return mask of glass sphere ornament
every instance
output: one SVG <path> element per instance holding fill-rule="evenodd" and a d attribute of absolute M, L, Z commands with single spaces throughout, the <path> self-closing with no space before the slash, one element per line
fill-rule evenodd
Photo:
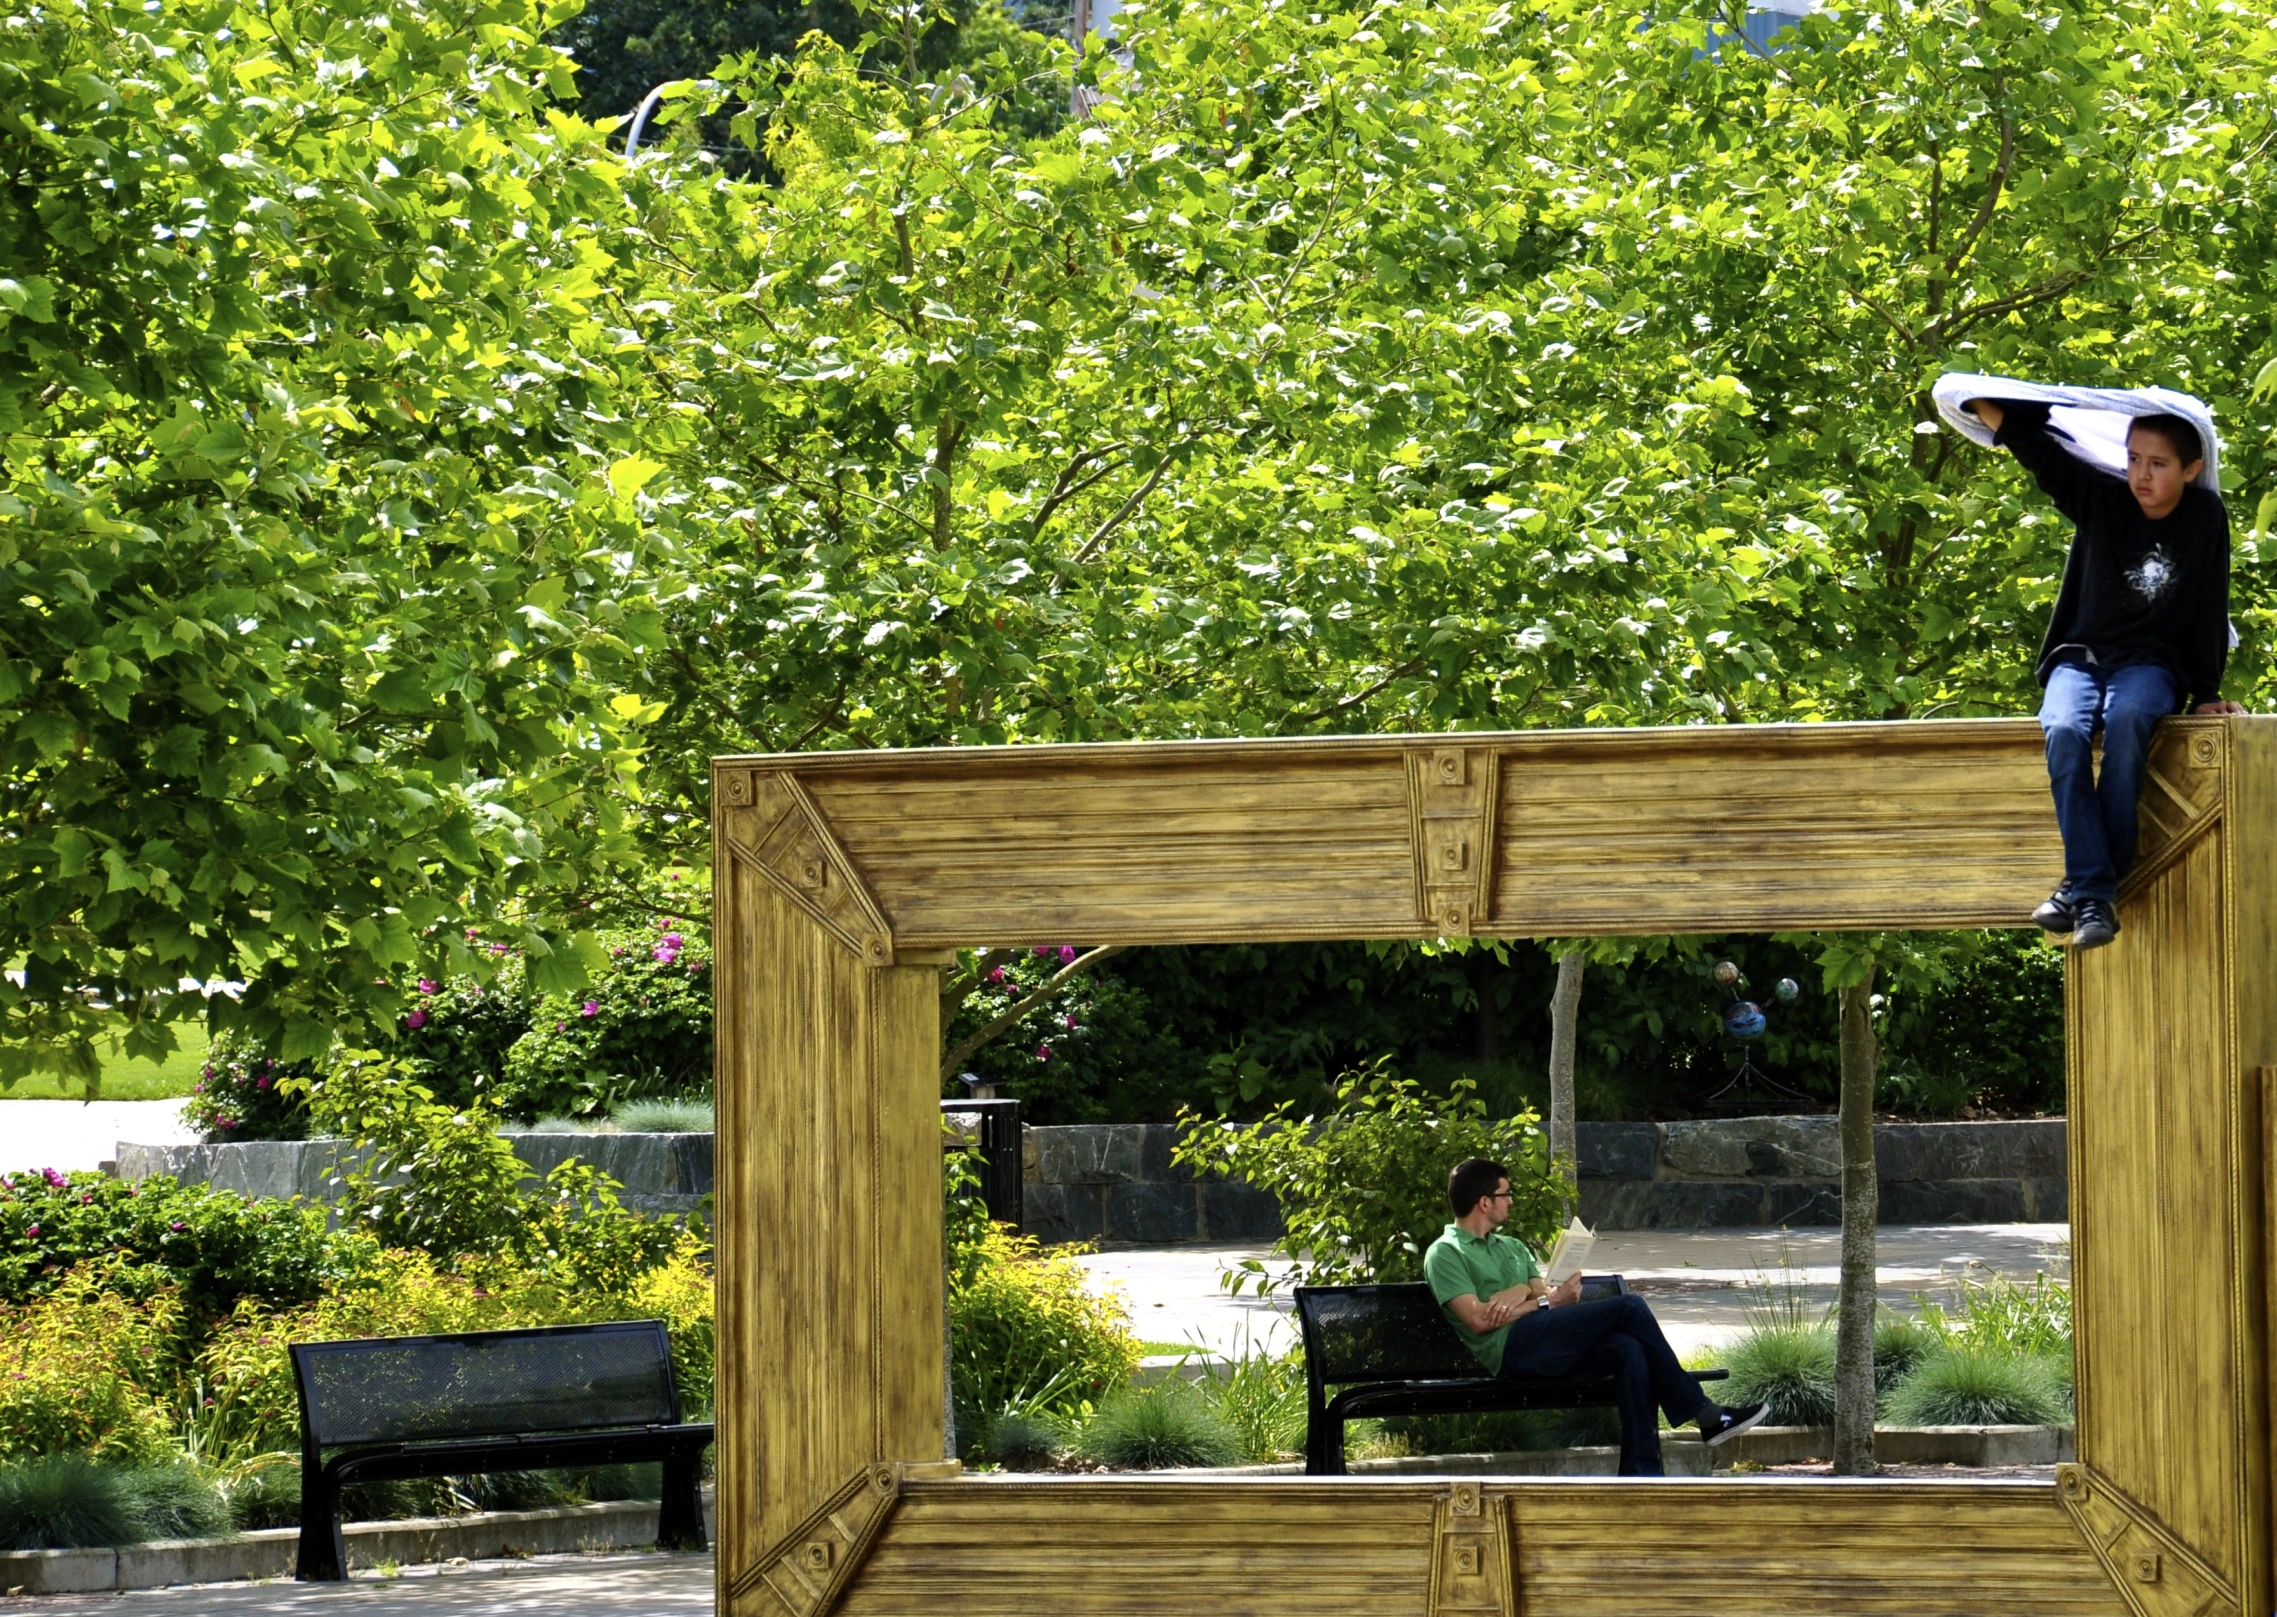
<path fill-rule="evenodd" d="M 1776 986 L 1776 997 L 1780 1003 L 1791 1003 L 1796 1000 L 1800 992 L 1799 984 L 1793 978 L 1782 978 Z"/>
<path fill-rule="evenodd" d="M 1766 1030 L 1767 1020 L 1762 1008 L 1753 1001 L 1735 1001 L 1723 1014 L 1723 1029 L 1728 1036 L 1738 1040 L 1753 1040 L 1762 1037 Z"/>
<path fill-rule="evenodd" d="M 1736 985 L 1740 978 L 1740 971 L 1735 962 L 1726 960 L 1716 963 L 1712 971 L 1713 979 L 1718 985 L 1728 987 Z"/>

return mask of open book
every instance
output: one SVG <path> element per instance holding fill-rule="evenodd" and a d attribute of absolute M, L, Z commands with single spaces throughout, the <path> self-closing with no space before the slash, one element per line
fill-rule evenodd
<path fill-rule="evenodd" d="M 1545 1267 L 1545 1277 L 1553 1286 L 1561 1283 L 1569 1276 L 1583 1269 L 1594 1245 L 1594 1231 L 1583 1225 L 1576 1216 L 1558 1236 Z"/>

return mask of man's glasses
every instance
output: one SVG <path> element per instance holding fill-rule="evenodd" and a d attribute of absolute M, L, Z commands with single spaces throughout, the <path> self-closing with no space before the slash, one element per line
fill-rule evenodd
<path fill-rule="evenodd" d="M 1514 1192 L 1508 1189 L 1489 1193 L 1481 1199 L 1490 1200 L 1498 1199 L 1507 1200 L 1514 1199 Z"/>

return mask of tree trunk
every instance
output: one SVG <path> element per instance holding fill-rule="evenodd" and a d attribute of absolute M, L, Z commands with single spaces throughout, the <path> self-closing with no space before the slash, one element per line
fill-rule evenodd
<path fill-rule="evenodd" d="M 1835 1373 L 1834 1473 L 1840 1475 L 1868 1475 L 1877 1470 L 1874 1445 L 1875 1385 L 1873 1335 L 1876 1307 L 1876 1228 L 1878 1193 L 1873 1134 L 1873 1102 L 1878 1052 L 1869 1019 L 1873 972 L 1869 966 L 1865 981 L 1842 989 L 1840 1039 L 1841 1065 L 1839 1127 L 1842 1157 L 1842 1231 Z"/>
<path fill-rule="evenodd" d="M 1551 1008 L 1551 1035 L 1548 1072 L 1550 1089 L 1549 1134 L 1553 1162 L 1562 1160 L 1570 1194 L 1577 1195 L 1577 1137 L 1574 1112 L 1574 1079 L 1579 1005 L 1586 962 L 1585 953 L 1578 947 L 1559 957 Z"/>

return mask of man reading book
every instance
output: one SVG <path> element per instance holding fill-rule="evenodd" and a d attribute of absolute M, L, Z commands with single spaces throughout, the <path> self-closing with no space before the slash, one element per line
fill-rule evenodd
<path fill-rule="evenodd" d="M 1579 1269 L 1553 1287 L 1526 1246 L 1499 1231 L 1513 1206 L 1508 1172 L 1496 1162 L 1468 1158 L 1451 1170 L 1448 1194 L 1456 1218 L 1425 1252 L 1424 1271 L 1443 1312 L 1469 1349 L 1490 1374 L 1511 1379 L 1603 1374 L 1614 1377 L 1621 1428 L 1619 1474 L 1663 1476 L 1655 1407 L 1665 1411 L 1672 1424 L 1695 1423 L 1707 1445 L 1717 1446 L 1764 1420 L 1766 1404 L 1727 1409 L 1706 1397 L 1670 1348 L 1648 1304 L 1632 1295 L 1583 1302 Z"/>

